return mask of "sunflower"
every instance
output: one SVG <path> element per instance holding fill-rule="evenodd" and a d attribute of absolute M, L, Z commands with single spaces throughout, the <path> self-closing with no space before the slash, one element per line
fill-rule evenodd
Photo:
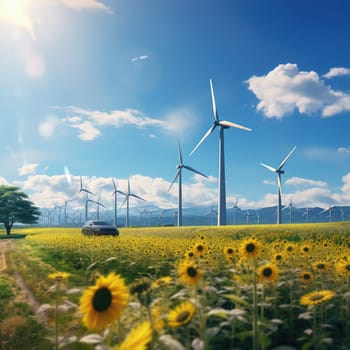
<path fill-rule="evenodd" d="M 297 245 L 295 243 L 289 242 L 287 245 L 286 243 L 285 250 L 287 254 L 293 254 L 295 252 L 296 248 Z"/>
<path fill-rule="evenodd" d="M 274 282 L 278 279 L 279 273 L 279 271 L 276 265 L 272 264 L 268 263 L 270 264 L 266 264 L 260 267 L 259 268 L 257 272 L 258 276 L 260 282 Z"/>
<path fill-rule="evenodd" d="M 162 316 L 160 307 L 156 306 L 151 308 L 151 314 L 153 322 L 153 326 L 154 330 L 158 331 L 158 332 L 162 330 L 164 327 L 164 322 Z"/>
<path fill-rule="evenodd" d="M 225 246 L 223 251 L 225 256 L 227 260 L 227 261 L 231 261 L 233 260 L 235 251 L 234 250 L 231 246 Z"/>
<path fill-rule="evenodd" d="M 349 262 L 345 260 L 341 260 L 336 263 L 335 267 L 338 274 L 343 275 L 350 276 L 350 262 Z"/>
<path fill-rule="evenodd" d="M 240 253 L 245 259 L 254 258 L 259 255 L 261 248 L 261 242 L 257 240 L 254 238 L 247 238 L 249 239 L 245 239 L 241 244 L 240 249 Z"/>
<path fill-rule="evenodd" d="M 69 275 L 70 277 L 69 273 L 63 272 L 55 272 L 50 274 L 49 273 L 48 278 L 51 280 L 57 281 L 58 282 L 68 279 Z"/>
<path fill-rule="evenodd" d="M 303 244 L 301 247 L 301 253 L 305 255 L 307 255 L 311 253 L 312 251 L 312 246 L 308 244 Z"/>
<path fill-rule="evenodd" d="M 208 248 L 205 242 L 200 242 L 195 244 L 192 250 L 195 255 L 199 257 L 204 255 L 206 252 Z"/>
<path fill-rule="evenodd" d="M 282 263 L 285 258 L 285 255 L 282 253 L 275 253 L 273 256 L 273 261 L 278 264 Z"/>
<path fill-rule="evenodd" d="M 191 302 L 185 301 L 169 312 L 168 317 L 168 322 L 169 326 L 174 327 L 178 327 L 187 324 L 192 318 L 194 314 L 196 309 L 194 305 Z"/>
<path fill-rule="evenodd" d="M 129 332 L 129 333 L 124 340 L 119 346 L 115 347 L 115 350 L 146 350 L 148 345 L 152 340 L 152 330 L 151 325 L 149 321 L 144 321 L 146 322 L 141 323 Z"/>
<path fill-rule="evenodd" d="M 314 271 L 321 272 L 327 272 L 330 268 L 330 263 L 327 261 L 321 260 L 323 261 L 317 261 L 312 264 Z"/>
<path fill-rule="evenodd" d="M 180 275 L 181 280 L 185 283 L 191 285 L 196 285 L 200 280 L 202 275 L 201 271 L 196 265 L 193 261 L 184 260 L 186 261 L 181 262 L 178 267 L 178 272 Z"/>
<path fill-rule="evenodd" d="M 152 288 L 159 288 L 164 286 L 170 283 L 172 279 L 170 276 L 163 276 L 165 277 L 161 277 L 156 280 L 152 283 Z"/>
<path fill-rule="evenodd" d="M 140 294 L 145 293 L 149 291 L 151 287 L 151 280 L 147 278 L 140 278 L 131 284 L 129 288 L 130 292 L 130 294 Z"/>
<path fill-rule="evenodd" d="M 314 277 L 313 273 L 312 273 L 308 271 L 302 271 L 299 273 L 300 279 L 300 281 L 304 284 L 306 284 L 311 283 L 314 278 Z"/>
<path fill-rule="evenodd" d="M 110 273 L 107 277 L 99 276 L 95 285 L 88 287 L 84 292 L 80 300 L 80 311 L 83 316 L 83 322 L 87 328 L 98 331 L 103 329 L 110 323 L 118 319 L 128 302 L 129 297 L 129 293 L 124 281 L 121 276 L 117 275 L 114 273 Z"/>
<path fill-rule="evenodd" d="M 332 298 L 336 295 L 335 294 L 334 292 L 330 290 L 320 290 L 322 291 L 317 291 L 309 293 L 305 295 L 300 298 L 300 304 L 306 306 L 310 306 L 314 305 L 319 304 Z"/>

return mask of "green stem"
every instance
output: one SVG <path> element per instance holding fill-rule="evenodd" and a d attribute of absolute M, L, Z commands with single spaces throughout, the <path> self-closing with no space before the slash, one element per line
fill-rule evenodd
<path fill-rule="evenodd" d="M 258 348 L 258 318 L 257 299 L 257 285 L 256 266 L 256 261 L 254 257 L 253 266 L 253 326 L 253 350 L 257 350 Z"/>

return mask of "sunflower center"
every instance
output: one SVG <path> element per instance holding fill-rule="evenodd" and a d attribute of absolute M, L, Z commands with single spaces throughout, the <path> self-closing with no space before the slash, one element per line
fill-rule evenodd
<path fill-rule="evenodd" d="M 324 269 L 325 268 L 325 264 L 321 263 L 320 262 L 317 266 L 318 269 Z"/>
<path fill-rule="evenodd" d="M 324 298 L 324 295 L 320 294 L 316 294 L 312 296 L 309 298 L 313 301 L 317 301 L 320 300 Z"/>
<path fill-rule="evenodd" d="M 190 312 L 186 310 L 185 310 L 181 312 L 177 315 L 176 320 L 177 322 L 182 323 L 186 321 L 189 317 L 190 316 Z"/>
<path fill-rule="evenodd" d="M 191 277 L 195 277 L 197 274 L 197 270 L 193 267 L 189 267 L 187 270 L 187 274 Z"/>
<path fill-rule="evenodd" d="M 280 255 L 276 255 L 276 260 L 281 260 L 282 258 L 282 256 Z"/>
<path fill-rule="evenodd" d="M 303 250 L 304 252 L 308 252 L 309 250 L 309 248 L 308 247 L 304 247 Z"/>
<path fill-rule="evenodd" d="M 303 277 L 304 280 L 310 280 L 310 275 L 308 274 L 304 274 Z"/>
<path fill-rule="evenodd" d="M 109 289 L 105 287 L 101 287 L 103 288 L 98 289 L 95 294 L 93 298 L 93 304 L 94 310 L 99 311 L 97 312 L 102 312 L 108 309 L 112 302 L 112 295 Z"/>
<path fill-rule="evenodd" d="M 346 265 L 345 269 L 348 271 L 350 271 L 350 264 Z"/>
<path fill-rule="evenodd" d="M 270 268 L 265 268 L 263 271 L 263 275 L 266 277 L 270 277 L 272 274 L 272 269 Z"/>
<path fill-rule="evenodd" d="M 198 245 L 197 248 L 198 251 L 202 251 L 204 249 L 202 245 Z"/>
<path fill-rule="evenodd" d="M 233 254 L 233 249 L 232 248 L 228 248 L 227 251 L 228 254 Z"/>
<path fill-rule="evenodd" d="M 250 243 L 246 245 L 246 251 L 249 252 L 253 252 L 255 249 L 255 245 L 252 243 Z"/>

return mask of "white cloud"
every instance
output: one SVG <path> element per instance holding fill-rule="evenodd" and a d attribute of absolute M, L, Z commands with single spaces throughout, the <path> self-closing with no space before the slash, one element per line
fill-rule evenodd
<path fill-rule="evenodd" d="M 85 9 L 92 10 L 98 10 L 106 12 L 112 14 L 113 12 L 109 7 L 100 1 L 94 0 L 57 0 L 60 2 L 66 7 L 76 10 L 81 10 Z"/>
<path fill-rule="evenodd" d="M 307 186 L 326 187 L 327 185 L 327 183 L 323 181 L 317 180 L 308 179 L 299 177 L 294 177 L 287 179 L 285 182 L 286 185 L 301 186 Z"/>
<path fill-rule="evenodd" d="M 33 174 L 35 174 L 36 170 L 38 166 L 38 164 L 36 163 L 32 163 L 30 164 L 26 163 L 21 166 L 21 167 L 17 169 L 18 173 L 19 176 L 23 176 Z"/>
<path fill-rule="evenodd" d="M 56 128 L 59 124 L 59 119 L 55 116 L 51 116 L 53 115 L 49 116 L 43 121 L 39 124 L 38 129 L 40 135 L 45 138 L 50 138 L 54 133 Z"/>
<path fill-rule="evenodd" d="M 135 126 L 138 128 L 157 127 L 169 132 L 174 132 L 178 135 L 189 129 L 193 122 L 194 118 L 192 112 L 187 109 L 183 109 L 172 112 L 165 116 L 164 120 L 149 117 L 136 109 L 114 110 L 110 112 L 106 112 L 95 110 L 93 111 L 73 106 L 68 106 L 61 109 L 71 114 L 63 119 L 63 123 L 80 131 L 79 138 L 84 141 L 91 141 L 102 135 L 101 128 L 111 126 L 116 128 L 120 128 L 124 126 Z"/>
<path fill-rule="evenodd" d="M 261 182 L 265 185 L 276 185 L 277 184 L 276 181 L 268 180 L 264 180 Z"/>
<path fill-rule="evenodd" d="M 137 56 L 132 58 L 131 61 L 134 62 L 141 60 L 145 60 L 149 58 L 149 56 L 147 55 L 140 55 L 142 56 Z"/>
<path fill-rule="evenodd" d="M 350 154 L 350 147 L 339 147 L 337 150 L 338 153 L 345 154 Z"/>
<path fill-rule="evenodd" d="M 84 121 L 84 122 L 77 124 L 71 124 L 70 126 L 79 130 L 79 135 L 78 137 L 83 141 L 91 141 L 100 136 L 101 136 L 101 132 L 94 126 L 92 122 L 88 121 Z"/>
<path fill-rule="evenodd" d="M 334 90 L 323 81 L 315 71 L 299 71 L 296 64 L 286 63 L 288 64 L 280 64 L 266 75 L 262 76 L 253 76 L 247 80 L 249 90 L 255 94 L 259 101 L 257 108 L 258 111 L 262 111 L 266 117 L 280 119 L 296 110 L 301 114 L 307 114 L 320 113 L 324 117 L 329 117 L 350 110 L 350 96 L 348 93 Z"/>
<path fill-rule="evenodd" d="M 329 79 L 338 76 L 350 75 L 350 70 L 349 68 L 339 67 L 333 67 L 335 68 L 331 68 L 327 73 L 322 76 L 327 79 Z"/>
<path fill-rule="evenodd" d="M 0 176 L 0 185 L 10 185 L 10 184 L 5 178 Z"/>

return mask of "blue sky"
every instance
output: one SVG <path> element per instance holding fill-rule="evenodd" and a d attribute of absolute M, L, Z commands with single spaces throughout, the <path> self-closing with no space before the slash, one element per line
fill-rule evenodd
<path fill-rule="evenodd" d="M 350 204 L 350 147 L 349 136 L 350 90 L 350 63 L 348 14 L 350 7 L 349 1 L 310 1 L 194 0 L 190 1 L 138 0 L 0 0 L 0 106 L 1 110 L 0 163 L 0 183 L 19 185 L 38 206 L 50 208 L 74 197 L 77 208 L 83 201 L 76 195 L 81 175 L 85 187 L 101 196 L 101 200 L 107 207 L 112 205 L 112 176 L 116 181 L 120 190 L 126 191 L 128 178 L 133 192 L 155 205 L 164 208 L 177 207 L 177 185 L 167 191 L 175 175 L 178 162 L 177 139 L 181 142 L 184 163 L 209 176 L 208 180 L 187 171 L 183 172 L 183 206 L 215 204 L 217 196 L 218 154 L 218 129 L 211 135 L 190 158 L 189 154 L 213 122 L 209 80 L 212 79 L 220 118 L 252 128 L 252 132 L 235 129 L 225 130 L 227 207 L 232 208 L 235 198 L 240 197 L 239 206 L 243 209 L 276 205 L 277 176 L 261 166 L 260 161 L 276 167 L 295 145 L 297 149 L 287 162 L 282 180 L 284 205 L 292 199 L 296 207 L 306 207 Z M 130 206 L 145 205 L 135 199 Z"/>

